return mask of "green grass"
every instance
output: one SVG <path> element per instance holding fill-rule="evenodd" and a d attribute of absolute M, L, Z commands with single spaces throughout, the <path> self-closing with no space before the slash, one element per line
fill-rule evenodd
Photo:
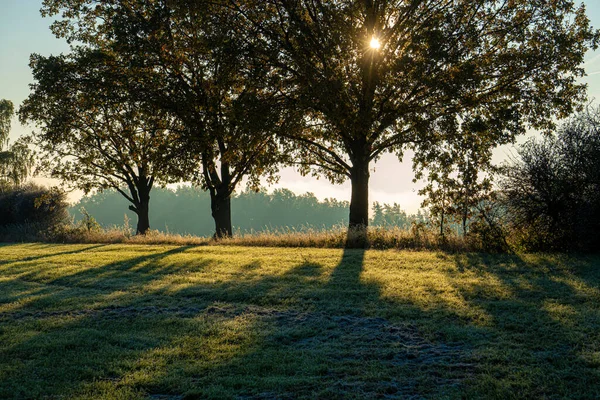
<path fill-rule="evenodd" d="M 600 258 L 588 256 L 446 254 L 433 252 L 215 246 L 73 245 L 20 244 L 0 246 L 0 398 L 144 398 L 157 399 L 212 398 L 268 399 L 305 398 L 600 398 Z"/>

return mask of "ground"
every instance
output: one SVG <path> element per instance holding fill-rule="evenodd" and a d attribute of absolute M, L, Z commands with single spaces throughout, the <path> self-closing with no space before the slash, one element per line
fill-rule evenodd
<path fill-rule="evenodd" d="M 426 252 L 210 246 L 0 244 L 0 398 L 148 398 L 152 399 L 233 398 L 243 399 L 334 398 L 600 398 L 600 256 L 450 254 Z"/>

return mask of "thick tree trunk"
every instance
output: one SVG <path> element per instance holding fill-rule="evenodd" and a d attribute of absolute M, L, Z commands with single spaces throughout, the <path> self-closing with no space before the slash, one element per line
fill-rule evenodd
<path fill-rule="evenodd" d="M 136 231 L 136 235 L 145 235 L 150 228 L 149 217 L 149 213 L 150 191 L 151 191 L 154 179 L 153 177 L 147 178 L 144 174 L 140 174 L 136 183 L 130 182 L 129 187 L 132 196 L 130 200 L 134 204 L 128 207 L 131 211 L 135 212 L 138 218 Z"/>
<path fill-rule="evenodd" d="M 225 191 L 211 190 L 211 206 L 212 216 L 215 222 L 215 233 L 214 237 L 218 239 L 232 236 L 231 207 L 231 198 L 226 189 Z"/>
<path fill-rule="evenodd" d="M 367 227 L 369 222 L 369 202 L 368 198 L 369 178 L 369 163 L 367 159 L 357 161 L 353 162 L 351 173 L 351 182 L 352 190 L 350 206 L 349 227 L 352 228 Z"/>
<path fill-rule="evenodd" d="M 146 204 L 141 203 L 137 210 L 138 219 L 137 228 L 136 234 L 141 235 L 145 235 L 149 229 L 150 225 L 149 220 L 149 202 L 146 202 Z"/>

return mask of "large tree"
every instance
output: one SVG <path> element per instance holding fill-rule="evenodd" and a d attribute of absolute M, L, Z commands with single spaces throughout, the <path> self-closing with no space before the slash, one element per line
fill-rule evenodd
<path fill-rule="evenodd" d="M 73 187 L 88 192 L 94 189 L 114 188 L 131 203 L 130 209 L 138 215 L 137 234 L 145 234 L 149 228 L 149 212 L 150 192 L 155 182 L 167 183 L 177 175 L 177 171 L 184 168 L 176 160 L 179 131 L 174 123 L 165 113 L 146 107 L 145 103 L 137 101 L 130 96 L 129 87 L 135 84 L 135 77 L 117 56 L 112 54 L 86 48 L 76 48 L 68 55 L 45 57 L 32 54 L 31 63 L 34 80 L 32 91 L 20 108 L 19 113 L 22 122 L 34 122 L 37 129 L 31 136 L 40 151 L 39 164 L 41 170 L 48 171 L 51 177 L 59 178 Z"/>
<path fill-rule="evenodd" d="M 280 107 L 279 92 L 271 83 L 268 70 L 260 60 L 254 58 L 253 41 L 246 32 L 240 29 L 239 14 L 210 1 L 176 1 L 146 0 L 135 2 L 110 1 L 98 2 L 83 0 L 46 0 L 44 11 L 51 15 L 61 14 L 63 18 L 54 25 L 55 34 L 70 40 L 84 42 L 91 46 L 107 49 L 127 59 L 133 69 L 143 69 L 139 74 L 146 77 L 131 91 L 153 107 L 174 117 L 183 125 L 188 159 L 196 163 L 197 168 L 189 170 L 188 178 L 200 183 L 210 192 L 216 237 L 231 236 L 232 230 L 230 198 L 244 178 L 254 190 L 258 187 L 260 176 L 274 177 L 281 157 L 274 135 L 275 130 L 293 130 L 287 113 Z"/>
<path fill-rule="evenodd" d="M 460 134 L 459 130 L 439 129 L 440 124 L 450 126 L 449 121 L 465 114 L 476 116 L 496 144 L 508 143 L 528 128 L 547 129 L 552 127 L 554 118 L 567 116 L 585 97 L 585 86 L 576 80 L 585 73 L 581 65 L 587 47 L 595 47 L 599 36 L 590 26 L 583 6 L 576 8 L 572 0 L 230 0 L 230 4 L 243 18 L 250 35 L 260 40 L 266 51 L 261 54 L 282 79 L 281 87 L 294 107 L 299 107 L 313 128 L 287 135 L 296 142 L 298 156 L 317 173 L 323 173 L 333 181 L 350 179 L 352 186 L 350 210 L 350 226 L 368 225 L 368 194 L 370 167 L 383 153 L 392 152 L 401 157 L 408 147 L 418 152 L 442 141 L 454 141 Z"/>

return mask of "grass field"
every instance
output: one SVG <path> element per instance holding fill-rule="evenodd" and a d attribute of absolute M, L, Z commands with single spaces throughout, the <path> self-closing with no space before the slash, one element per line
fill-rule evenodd
<path fill-rule="evenodd" d="M 446 254 L 431 252 L 204 246 L 80 245 L 21 244 L 0 246 L 0 398 L 140 398 L 161 399 L 216 398 L 263 399 L 310 398 L 600 398 L 600 258 L 578 256 Z"/>

